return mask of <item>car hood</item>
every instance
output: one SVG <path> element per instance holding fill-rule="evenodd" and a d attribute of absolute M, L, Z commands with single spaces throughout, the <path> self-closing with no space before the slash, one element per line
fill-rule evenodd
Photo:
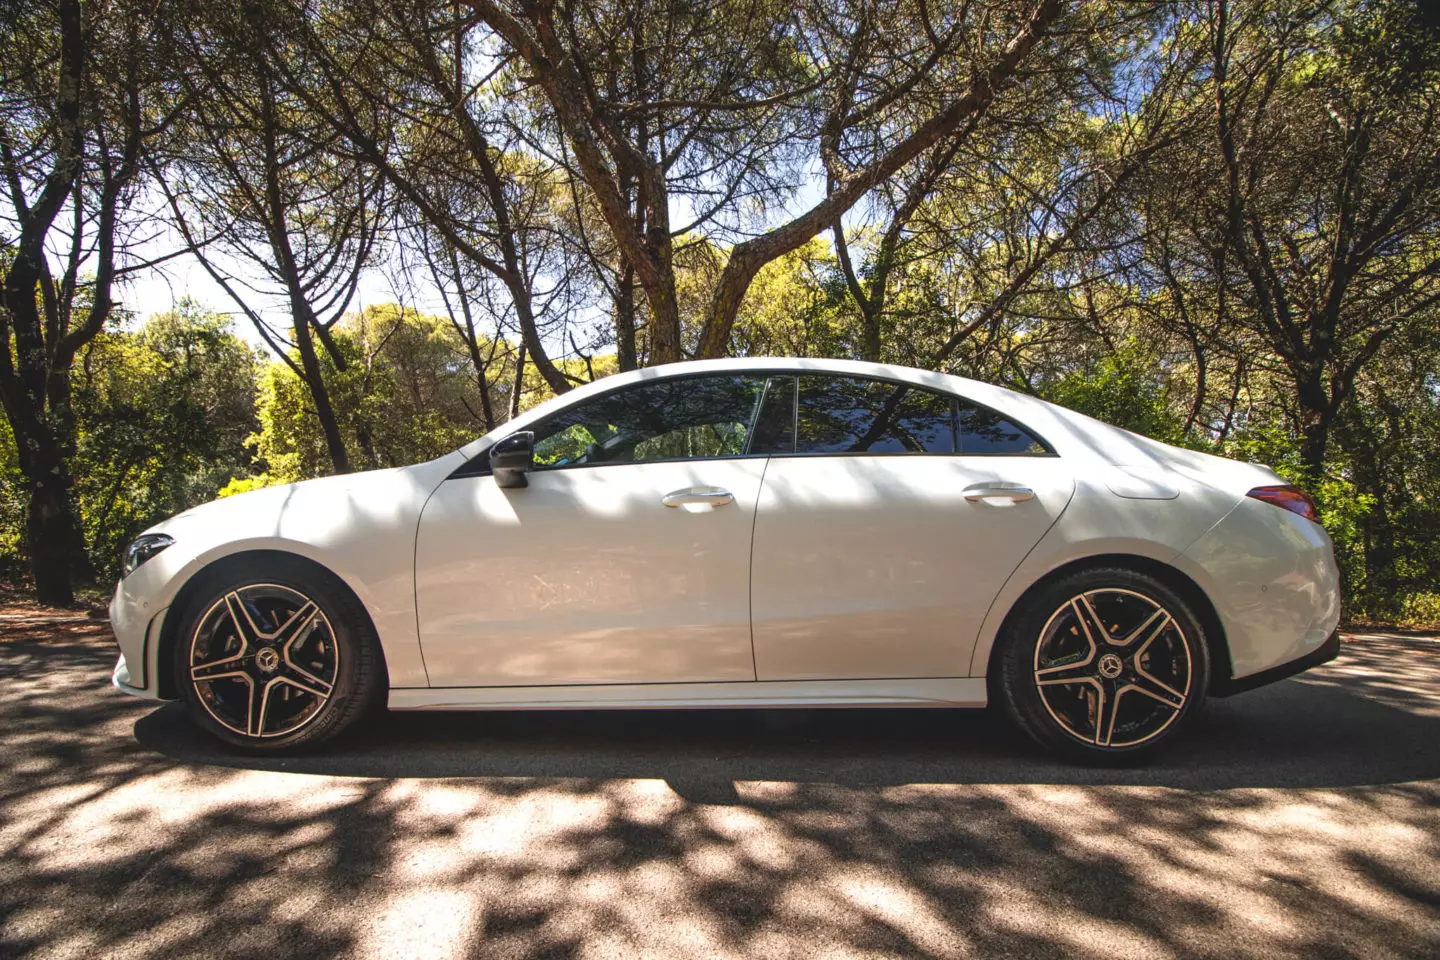
<path fill-rule="evenodd" d="M 313 534 L 329 526 L 355 522 L 366 517 L 395 521 L 396 515 L 415 516 L 435 487 L 465 459 L 456 452 L 436 460 L 416 465 L 332 476 L 263 488 L 211 501 L 184 511 L 150 528 L 146 533 L 165 533 L 176 536 L 202 528 L 216 535 L 255 537 L 290 537 L 303 530 Z"/>

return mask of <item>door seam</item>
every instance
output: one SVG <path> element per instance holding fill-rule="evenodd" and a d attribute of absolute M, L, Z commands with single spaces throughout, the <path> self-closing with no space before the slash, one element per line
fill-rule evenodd
<path fill-rule="evenodd" d="M 758 667 L 755 647 L 753 613 L 753 569 L 755 533 L 758 522 L 759 507 L 764 494 L 766 474 L 772 458 L 767 457 L 761 474 L 757 497 L 752 517 L 751 543 L 747 555 L 748 566 L 747 575 L 747 620 L 751 644 L 752 676 L 754 681 L 758 683 Z"/>

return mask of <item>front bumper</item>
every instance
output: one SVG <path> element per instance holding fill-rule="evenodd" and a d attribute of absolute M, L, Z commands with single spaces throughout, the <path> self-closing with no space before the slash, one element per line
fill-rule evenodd
<path fill-rule="evenodd" d="M 1211 685 L 1210 696 L 1225 697 L 1255 689 L 1285 679 L 1337 658 L 1341 645 L 1340 636 L 1338 630 L 1331 634 L 1318 648 L 1296 659 L 1244 677 L 1218 679 Z"/>
<path fill-rule="evenodd" d="M 159 634 L 167 607 L 151 613 L 147 602 L 126 591 L 124 581 L 120 581 L 109 608 L 111 627 L 122 656 L 112 676 L 112 684 L 121 691 L 136 696 L 159 700 Z"/>
<path fill-rule="evenodd" d="M 112 685 L 117 689 L 132 696 L 147 699 L 155 699 L 154 695 L 141 687 L 137 687 L 132 680 L 124 654 L 118 657 L 116 665 L 112 673 Z"/>

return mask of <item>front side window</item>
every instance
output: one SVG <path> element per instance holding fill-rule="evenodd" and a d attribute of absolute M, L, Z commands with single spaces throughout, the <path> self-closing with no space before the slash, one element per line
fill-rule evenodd
<path fill-rule="evenodd" d="M 674 378 L 638 384 L 583 402 L 540 421 L 533 427 L 536 437 L 534 463 L 537 468 L 742 456 L 747 450 L 767 379 L 747 374 Z"/>

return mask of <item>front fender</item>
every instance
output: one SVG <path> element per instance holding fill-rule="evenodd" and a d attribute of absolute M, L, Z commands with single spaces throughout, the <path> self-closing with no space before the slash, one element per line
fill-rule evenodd
<path fill-rule="evenodd" d="M 463 459 L 458 453 L 413 467 L 331 478 L 245 494 L 188 511 L 154 528 L 173 537 L 176 542 L 119 582 L 112 605 L 112 624 L 127 663 L 131 689 L 158 694 L 159 636 L 175 598 L 193 578 L 219 560 L 256 551 L 279 551 L 309 559 L 339 577 L 364 605 L 380 638 L 393 687 L 425 687 L 428 681 L 418 635 L 414 595 L 414 546 L 419 517 L 428 496 Z"/>

